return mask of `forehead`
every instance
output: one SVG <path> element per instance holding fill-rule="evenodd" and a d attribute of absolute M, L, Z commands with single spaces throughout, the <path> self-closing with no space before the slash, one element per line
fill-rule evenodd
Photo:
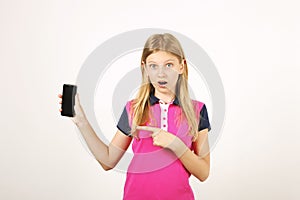
<path fill-rule="evenodd" d="M 168 52 L 164 51 L 159 51 L 155 52 L 151 54 L 146 58 L 146 62 L 163 62 L 170 61 L 179 62 L 178 58 L 174 55 Z"/>

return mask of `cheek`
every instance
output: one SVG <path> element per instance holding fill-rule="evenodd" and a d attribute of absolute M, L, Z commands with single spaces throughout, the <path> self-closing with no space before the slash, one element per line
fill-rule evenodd
<path fill-rule="evenodd" d="M 155 82 L 156 80 L 156 76 L 150 73 L 148 75 L 150 82 Z"/>
<path fill-rule="evenodd" d="M 175 84 L 176 84 L 177 80 L 178 80 L 179 74 L 177 73 L 173 73 L 169 75 L 169 80 Z"/>

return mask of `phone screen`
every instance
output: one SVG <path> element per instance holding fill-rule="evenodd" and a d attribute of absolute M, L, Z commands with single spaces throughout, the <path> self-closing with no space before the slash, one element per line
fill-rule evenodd
<path fill-rule="evenodd" d="M 64 84 L 63 86 L 62 103 L 62 110 L 61 114 L 62 116 L 66 116 L 73 117 L 75 114 L 74 108 L 75 102 L 75 97 L 77 89 L 77 87 L 76 85 Z"/>

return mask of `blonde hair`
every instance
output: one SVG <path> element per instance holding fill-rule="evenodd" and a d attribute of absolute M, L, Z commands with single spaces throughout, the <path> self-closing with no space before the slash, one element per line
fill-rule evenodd
<path fill-rule="evenodd" d="M 188 87 L 188 69 L 186 61 L 183 50 L 178 40 L 172 35 L 168 33 L 162 34 L 155 34 L 150 36 L 146 42 L 143 51 L 141 59 L 141 63 L 146 63 L 146 59 L 149 55 L 158 51 L 165 51 L 172 54 L 177 57 L 180 63 L 184 62 L 184 69 L 183 73 L 179 75 L 176 85 L 176 89 L 175 94 L 183 111 L 183 114 L 187 121 L 189 126 L 189 133 L 193 136 L 193 140 L 195 140 L 197 136 L 198 130 L 198 122 L 197 124 L 195 109 L 189 94 Z M 145 125 L 149 120 L 152 114 L 150 112 L 150 95 L 154 90 L 154 86 L 150 83 L 146 73 L 144 67 L 141 66 L 142 78 L 142 82 L 136 97 L 133 101 L 133 105 L 131 110 L 132 122 L 132 135 L 137 136 L 136 131 L 136 125 Z"/>

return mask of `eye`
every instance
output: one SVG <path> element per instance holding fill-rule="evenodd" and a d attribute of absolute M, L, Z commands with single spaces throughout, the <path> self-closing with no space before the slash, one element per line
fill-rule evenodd
<path fill-rule="evenodd" d="M 157 69 L 159 67 L 155 64 L 150 64 L 148 65 L 150 69 Z"/>
<path fill-rule="evenodd" d="M 172 63 L 168 63 L 167 62 L 166 67 L 169 68 L 173 67 L 173 64 Z"/>

